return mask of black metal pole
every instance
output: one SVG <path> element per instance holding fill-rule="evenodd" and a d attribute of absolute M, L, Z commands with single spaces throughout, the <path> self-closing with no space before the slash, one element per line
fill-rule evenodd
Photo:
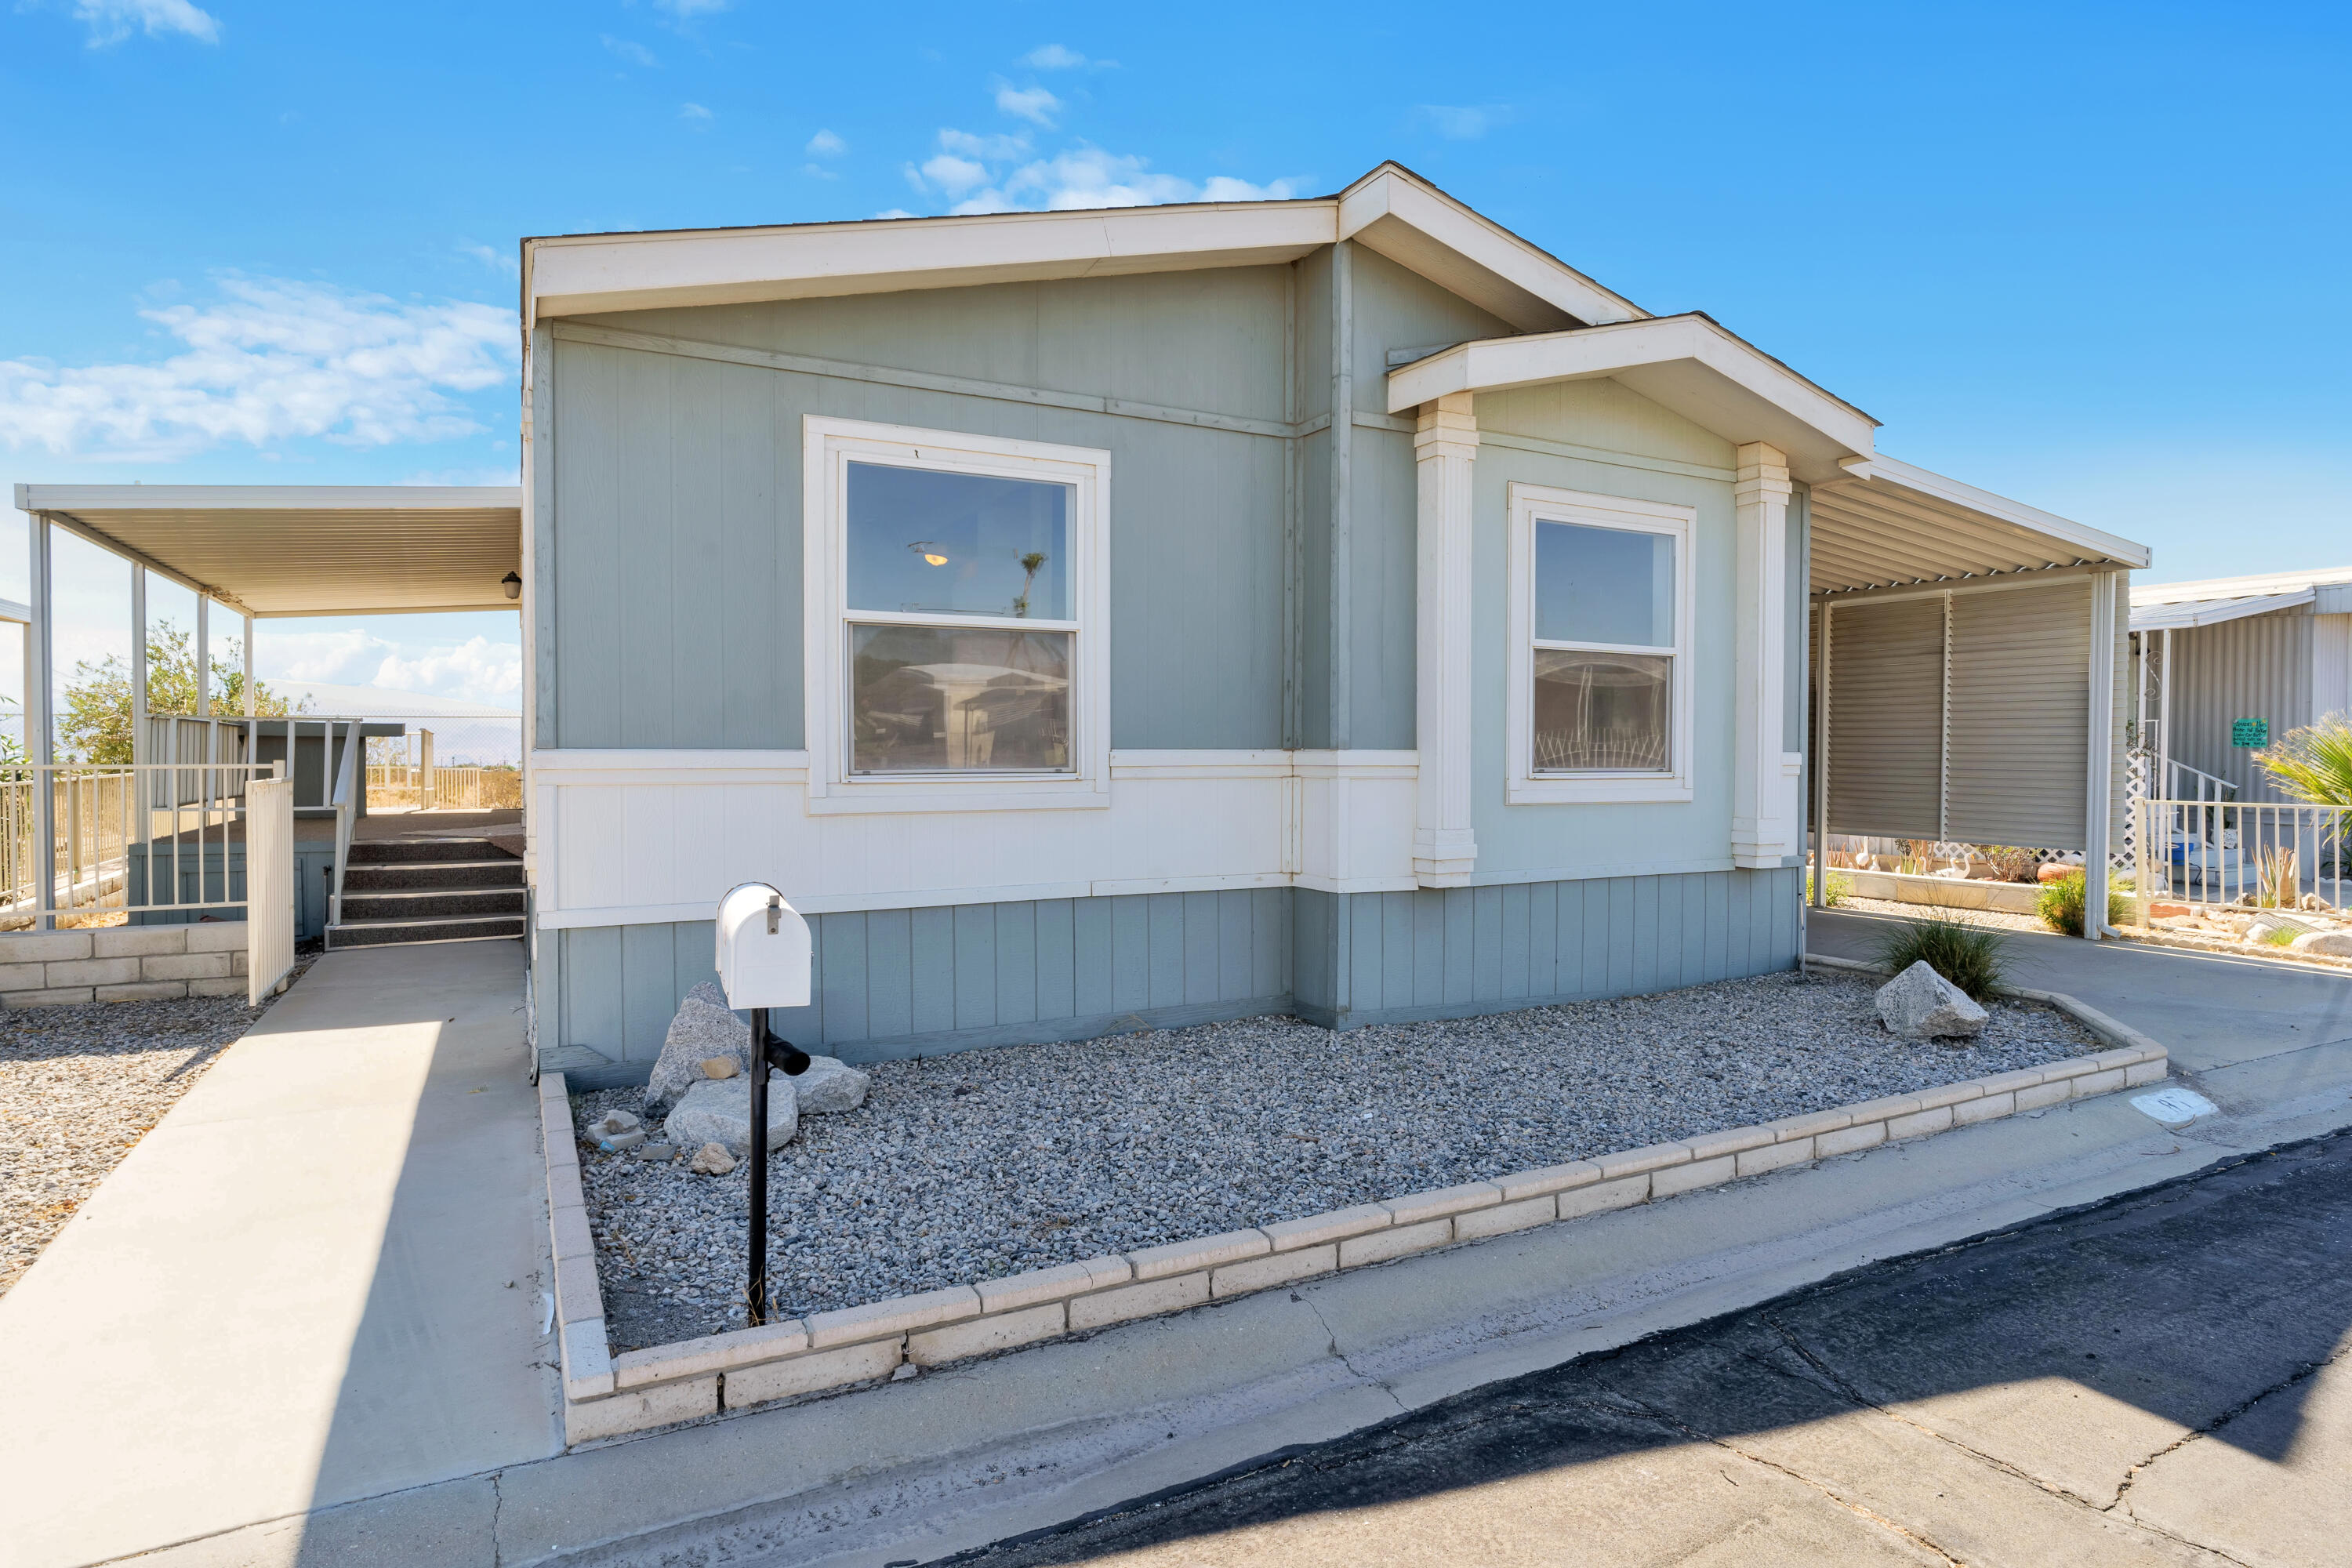
<path fill-rule="evenodd" d="M 757 1007 L 751 1010 L 751 1048 L 749 1054 L 751 1125 L 749 1189 L 750 1218 L 748 1297 L 748 1326 L 763 1326 L 767 1303 L 767 1212 L 768 1008 Z"/>

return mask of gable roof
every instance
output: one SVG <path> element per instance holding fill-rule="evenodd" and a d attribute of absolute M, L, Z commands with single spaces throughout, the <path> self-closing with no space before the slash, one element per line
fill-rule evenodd
<path fill-rule="evenodd" d="M 1394 163 L 1384 163 L 1335 195 L 1298 200 L 1015 213 L 527 238 L 522 245 L 522 310 L 526 328 L 540 318 L 690 305 L 721 304 L 1287 262 L 1340 240 L 1354 239 L 1528 332 L 1641 320 L 1648 313 Z"/>

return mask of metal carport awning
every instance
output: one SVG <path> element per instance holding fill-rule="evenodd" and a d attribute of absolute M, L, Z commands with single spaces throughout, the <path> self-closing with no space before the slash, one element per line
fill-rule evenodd
<path fill-rule="evenodd" d="M 1814 903 L 1826 890 L 1826 839 L 1832 831 L 2072 848 L 2063 839 L 2081 838 L 2091 908 L 2103 910 L 2116 779 L 2118 578 L 2150 561 L 2146 547 L 1883 456 L 1844 460 L 1842 476 L 1810 488 L 1809 584 L 1813 608 L 1812 684 L 1818 701 L 1808 751 Z"/>
<path fill-rule="evenodd" d="M 499 584 L 506 574 L 520 572 L 520 487 L 17 486 L 16 506 L 253 617 L 512 609 Z"/>

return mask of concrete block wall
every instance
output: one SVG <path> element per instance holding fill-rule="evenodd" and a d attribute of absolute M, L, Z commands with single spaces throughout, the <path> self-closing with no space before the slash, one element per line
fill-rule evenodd
<path fill-rule="evenodd" d="M 244 994 L 247 989 L 247 927 L 244 921 L 129 926 L 44 933 L 0 933 L 0 1006 L 16 1007 Z"/>

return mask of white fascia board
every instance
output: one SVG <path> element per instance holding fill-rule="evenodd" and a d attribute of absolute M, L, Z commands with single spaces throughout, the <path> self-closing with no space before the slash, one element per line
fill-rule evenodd
<path fill-rule="evenodd" d="M 1530 336 L 1475 341 L 1400 368 L 1389 375 L 1389 411 L 1400 414 L 1449 393 L 1497 391 L 1559 381 L 1612 376 L 1646 367 L 1687 363 L 1703 367 L 1759 404 L 1768 405 L 1825 439 L 1840 455 L 1871 456 L 1875 421 L 1702 317 L 1678 316 Z M 1724 438 L 1737 442 L 1773 438 L 1775 432 L 1759 429 L 1717 429 Z"/>
<path fill-rule="evenodd" d="M 1533 319 L 1513 294 L 1520 292 L 1590 326 L 1647 319 L 1646 311 L 1398 168 L 1384 165 L 1347 189 L 1339 199 L 1338 239 L 1354 238 L 1524 328 L 1552 328 L 1558 321 Z M 1453 254 L 1454 266 L 1433 265 L 1432 246 Z M 1507 288 L 1497 289 L 1465 271 L 1481 269 Z M 1424 240 L 1418 245 L 1394 233 L 1397 226 Z"/>
<path fill-rule="evenodd" d="M 2128 620 L 2133 631 L 2200 627 L 2288 609 L 2315 602 L 2316 591 L 2307 587 L 2300 593 L 2167 603 L 2147 607 L 2134 606 Z"/>
<path fill-rule="evenodd" d="M 1877 453 L 1864 462 L 1844 464 L 1848 474 L 1862 479 L 1887 482 L 2067 542 L 2086 552 L 2137 569 L 2147 567 L 2152 556 L 2149 546 L 2116 536 Z"/>
<path fill-rule="evenodd" d="M 2179 583 L 2134 586 L 2131 598 L 2134 605 L 2238 598 L 2246 596 L 2294 592 L 2352 583 L 2352 567 L 2248 575 Z"/>
<path fill-rule="evenodd" d="M 818 297 L 1147 270 L 1244 265 L 1293 259 L 1337 238 L 1337 202 L 1323 198 L 1295 202 L 1263 202 L 857 222 L 751 229 L 552 237 L 526 241 L 533 318 L 599 311 Z"/>
<path fill-rule="evenodd" d="M 17 510 L 72 513 L 196 511 L 420 511 L 520 509 L 520 487 L 338 486 L 185 486 L 151 485 L 68 486 L 16 484 L 15 490 Z"/>

